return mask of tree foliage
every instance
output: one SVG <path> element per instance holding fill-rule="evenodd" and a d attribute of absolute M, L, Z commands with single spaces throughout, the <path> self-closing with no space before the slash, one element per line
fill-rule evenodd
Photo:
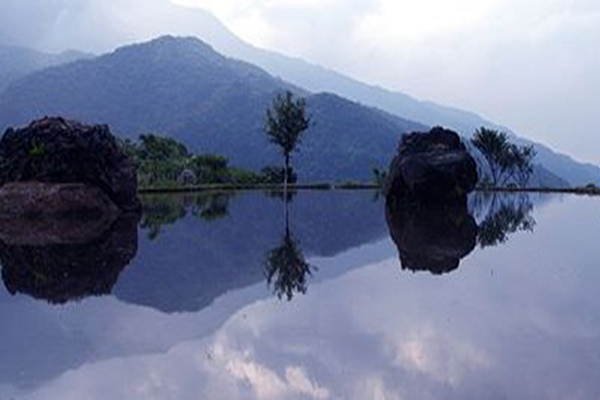
<path fill-rule="evenodd" d="M 285 168 L 284 183 L 287 184 L 290 176 L 290 162 L 291 154 L 297 150 L 297 146 L 301 143 L 304 132 L 309 128 L 311 120 L 306 111 L 306 100 L 303 98 L 295 99 L 292 92 L 288 91 L 286 93 L 277 95 L 270 108 L 266 109 L 265 125 L 264 129 L 268 137 L 269 141 L 280 147 L 284 156 Z"/>
<path fill-rule="evenodd" d="M 495 186 L 503 186 L 512 180 L 519 185 L 523 187 L 527 185 L 533 172 L 533 162 L 536 155 L 535 149 L 530 145 L 520 146 L 510 142 L 507 133 L 483 127 L 476 131 L 471 141 L 474 146 L 479 149 L 489 166 L 491 183 Z"/>
<path fill-rule="evenodd" d="M 209 154 L 199 155 L 190 157 L 187 163 L 187 167 L 194 173 L 197 179 L 197 183 L 226 183 L 230 181 L 231 177 L 229 169 L 229 161 L 226 157 Z"/>
<path fill-rule="evenodd" d="M 514 148 L 512 152 L 516 154 L 514 166 L 515 173 L 514 174 L 514 178 L 516 182 L 519 186 L 524 187 L 527 185 L 534 170 L 533 167 L 533 161 L 536 156 L 536 152 L 532 145 Z"/>
<path fill-rule="evenodd" d="M 383 187 L 387 179 L 388 174 L 387 170 L 377 167 L 373 167 L 372 170 L 372 180 L 374 184 L 381 188 Z"/>
<path fill-rule="evenodd" d="M 138 172 L 138 180 L 141 186 L 169 186 L 181 184 L 180 178 L 185 171 L 189 171 L 195 180 L 191 184 L 217 184 L 222 183 L 251 184 L 262 183 L 266 178 L 262 175 L 253 172 L 231 167 L 226 157 L 212 154 L 192 154 L 185 145 L 171 138 L 162 137 L 154 134 L 141 135 L 139 141 L 135 142 L 128 140 L 122 142 L 123 151 L 134 159 Z"/>

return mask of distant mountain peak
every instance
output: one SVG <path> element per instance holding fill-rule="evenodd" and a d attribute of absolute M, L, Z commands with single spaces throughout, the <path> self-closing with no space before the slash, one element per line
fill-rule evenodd
<path fill-rule="evenodd" d="M 177 58 L 189 58 L 195 56 L 200 56 L 205 58 L 224 59 L 225 57 L 215 51 L 213 47 L 198 38 L 192 37 L 182 37 L 170 35 L 164 35 L 146 42 L 132 44 L 118 48 L 114 52 L 109 54 L 119 55 L 136 54 L 147 54 L 151 52 L 158 55 L 162 55 Z"/>
<path fill-rule="evenodd" d="M 194 36 L 185 36 L 167 35 L 163 35 L 149 41 L 132 46 L 170 46 L 193 47 L 203 48 L 208 51 L 215 52 L 214 48 L 210 45 L 202 40 Z"/>

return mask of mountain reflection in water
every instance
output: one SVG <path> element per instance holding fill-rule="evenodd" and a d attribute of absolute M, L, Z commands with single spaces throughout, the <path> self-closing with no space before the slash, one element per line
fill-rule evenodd
<path fill-rule="evenodd" d="M 0 315 L 5 323 L 0 335 L 0 399 L 127 398 L 236 398 L 261 399 L 260 389 L 277 389 L 270 398 L 352 398 L 376 398 L 374 393 L 401 394 L 405 398 L 496 398 L 536 398 L 540 386 L 564 399 L 576 392 L 589 399 L 597 386 L 599 309 L 597 305 L 597 200 L 575 197 L 540 207 L 538 198 L 480 195 L 469 198 L 468 208 L 436 210 L 402 210 L 394 240 L 400 239 L 401 260 L 416 270 L 439 273 L 455 271 L 442 277 L 399 271 L 398 250 L 390 238 L 382 201 L 374 202 L 372 192 L 298 192 L 288 204 L 280 197 L 250 192 L 234 193 L 145 197 L 145 213 L 139 225 L 115 225 L 112 232 L 93 241 L 81 240 L 66 247 L 45 249 L 38 234 L 34 242 L 2 243 L 3 276 L 12 294 L 0 290 Z M 35 266 L 82 267 L 67 273 L 68 280 L 52 275 Z M 582 236 L 563 249 L 564 236 Z M 60 266 L 56 253 L 73 250 Z M 119 263 L 108 262 L 122 250 Z M 63 246 L 56 239 L 47 246 Z M 84 243 L 97 243 L 93 249 Z"/>
<path fill-rule="evenodd" d="M 3 281 L 10 294 L 22 293 L 57 305 L 86 297 L 114 293 L 119 299 L 169 312 L 193 311 L 204 308 L 225 292 L 265 280 L 276 296 L 290 300 L 297 294 L 306 294 L 312 272 L 317 270 L 304 257 L 331 256 L 386 236 L 381 201 L 371 193 L 289 193 L 285 202 L 281 193 L 252 193 L 221 192 L 208 194 L 156 195 L 143 197 L 143 213 L 140 224 L 142 242 L 138 254 L 138 231 L 136 218 L 120 218 L 105 232 L 76 243 L 41 243 L 29 244 L 0 242 Z M 398 248 L 403 269 L 441 274 L 456 270 L 462 260 L 478 245 L 483 248 L 504 243 L 516 231 L 532 231 L 536 223 L 531 215 L 533 204 L 528 196 L 476 194 L 470 198 L 468 204 L 408 207 L 387 205 L 385 211 L 389 232 Z M 130 262 L 131 267 L 121 273 Z"/>
<path fill-rule="evenodd" d="M 114 291 L 117 297 L 126 302 L 148 306 L 166 312 L 197 311 L 207 306 L 224 293 L 265 281 L 269 282 L 273 293 L 282 297 L 304 292 L 310 276 L 305 257 L 330 257 L 356 247 L 382 239 L 386 234 L 381 202 L 375 201 L 372 192 L 353 193 L 324 191 L 291 193 L 286 206 L 280 193 L 242 192 L 228 192 L 176 195 L 155 195 L 143 197 L 144 214 L 142 218 L 140 237 L 140 250 L 132 265 L 121 278 Z M 289 213 L 288 229 L 286 229 L 286 208 Z"/>

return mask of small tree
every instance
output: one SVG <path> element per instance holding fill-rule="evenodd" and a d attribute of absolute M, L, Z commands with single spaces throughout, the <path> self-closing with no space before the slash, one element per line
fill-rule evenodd
<path fill-rule="evenodd" d="M 532 174 L 534 173 L 533 161 L 537 153 L 531 144 L 520 148 L 517 147 L 515 151 L 517 153 L 515 169 L 515 174 L 514 176 L 516 181 L 519 186 L 524 187 L 528 184 Z"/>
<path fill-rule="evenodd" d="M 184 169 L 186 161 L 190 154 L 187 148 L 182 144 L 173 139 L 152 134 L 141 135 L 137 149 L 137 157 L 138 169 L 140 173 L 148 178 L 148 183 L 153 184 L 160 182 L 175 180 Z"/>
<path fill-rule="evenodd" d="M 372 179 L 374 184 L 380 188 L 383 188 L 387 179 L 387 171 L 378 167 L 373 167 L 372 170 Z"/>
<path fill-rule="evenodd" d="M 495 186 L 501 185 L 502 186 L 513 180 L 521 186 L 526 186 L 533 172 L 533 160 L 537 154 L 532 146 L 519 146 L 509 142 L 507 133 L 482 127 L 476 131 L 474 136 L 471 141 L 474 146 L 479 149 L 486 160 L 490 170 L 492 184 Z"/>
<path fill-rule="evenodd" d="M 507 161 L 507 154 L 509 147 L 508 138 L 506 133 L 482 127 L 476 131 L 474 136 L 471 141 L 474 146 L 479 149 L 486 160 L 490 169 L 492 182 L 494 186 L 498 184 L 500 178 L 506 170 L 508 164 Z"/>
<path fill-rule="evenodd" d="M 200 155 L 189 158 L 187 165 L 197 177 L 198 181 L 204 183 L 224 183 L 228 181 L 230 172 L 229 169 L 228 160 L 226 157 L 209 154 Z"/>
<path fill-rule="evenodd" d="M 284 187 L 286 191 L 290 175 L 290 168 L 291 154 L 296 150 L 302 139 L 303 133 L 310 127 L 310 118 L 307 114 L 306 109 L 306 101 L 302 97 L 296 100 L 291 92 L 289 90 L 284 94 L 279 94 L 275 99 L 271 107 L 266 112 L 265 125 L 264 129 L 270 141 L 281 148 L 284 156 L 285 167 L 284 180 Z"/>

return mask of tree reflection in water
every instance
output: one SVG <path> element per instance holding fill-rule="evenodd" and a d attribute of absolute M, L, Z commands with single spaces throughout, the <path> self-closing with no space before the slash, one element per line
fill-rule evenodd
<path fill-rule="evenodd" d="M 477 245 L 482 248 L 504 244 L 512 234 L 521 231 L 533 231 L 536 223 L 531 214 L 534 207 L 528 195 L 500 195 L 496 193 L 474 193 L 467 203 L 467 198 L 448 203 L 424 204 L 401 200 L 396 202 L 386 201 L 386 217 L 391 236 L 398 249 L 402 268 L 414 271 L 427 271 L 437 275 L 453 271 L 459 267 L 460 261 L 471 253 Z M 481 222 L 477 224 L 475 214 Z"/>
<path fill-rule="evenodd" d="M 280 192 L 280 196 L 273 192 L 271 195 L 282 199 L 284 203 L 284 212 L 285 230 L 279 246 L 267 252 L 265 264 L 265 275 L 267 279 L 267 284 L 272 287 L 274 294 L 281 299 L 286 298 L 290 302 L 297 293 L 306 294 L 308 284 L 307 279 L 312 273 L 313 268 L 305 259 L 300 244 L 291 231 L 289 220 L 289 205 L 296 192 L 291 191 L 286 193 Z"/>
<path fill-rule="evenodd" d="M 187 213 L 183 196 L 152 195 L 142 197 L 142 206 L 143 210 L 142 219 L 140 223 L 141 228 L 147 230 L 149 239 L 154 240 L 158 238 L 164 226 L 171 225 L 180 219 L 185 217 Z"/>
<path fill-rule="evenodd" d="M 230 201 L 234 195 L 231 191 L 227 193 L 215 193 L 210 195 L 198 196 L 196 199 L 195 205 L 192 209 L 192 214 L 206 221 L 213 221 L 225 218 L 229 215 L 229 207 Z"/>
<path fill-rule="evenodd" d="M 507 195 L 501 196 L 494 194 L 489 201 L 489 209 L 487 217 L 479 224 L 478 243 L 481 248 L 496 246 L 504 243 L 508 240 L 510 235 L 520 231 L 526 231 L 533 232 L 536 222 L 531 214 L 534 207 L 528 195 Z"/>
<path fill-rule="evenodd" d="M 163 195 L 147 195 L 142 197 L 143 213 L 142 219 L 140 225 L 142 229 L 148 230 L 148 235 L 149 239 L 154 240 L 160 236 L 162 229 L 166 226 L 173 225 L 179 220 L 186 217 L 189 213 L 206 221 L 215 221 L 227 217 L 230 200 L 235 196 L 234 192 L 214 192 L 216 193 L 176 195 L 171 194 Z"/>

